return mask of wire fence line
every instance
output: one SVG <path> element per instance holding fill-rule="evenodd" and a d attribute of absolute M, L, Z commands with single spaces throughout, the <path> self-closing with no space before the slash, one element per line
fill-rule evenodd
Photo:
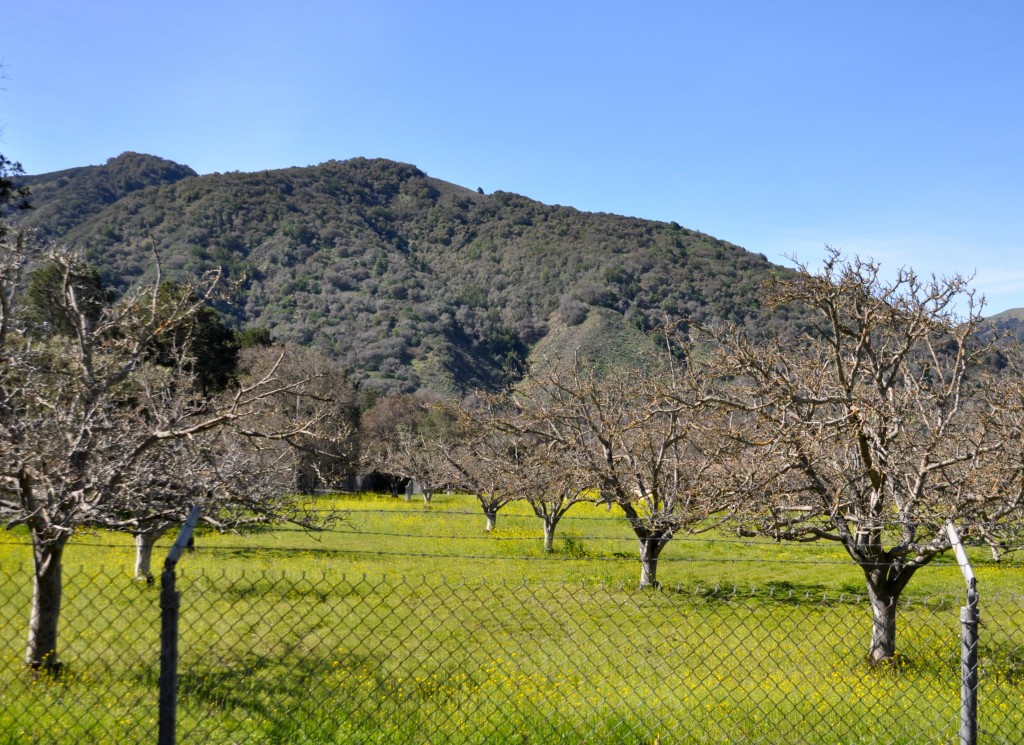
<path fill-rule="evenodd" d="M 402 515 L 417 514 L 437 516 L 462 516 L 481 517 L 483 508 L 463 509 L 452 509 L 436 501 L 429 503 L 406 503 L 404 507 L 394 508 L 347 508 L 342 509 L 327 507 L 303 507 L 302 512 L 312 514 L 343 512 L 347 515 Z M 884 529 L 898 528 L 910 524 L 920 527 L 929 526 L 939 531 L 944 523 L 942 516 L 937 516 L 931 520 L 925 519 L 912 520 L 887 517 L 871 520 L 872 524 Z M 498 509 L 502 519 L 519 519 L 534 521 L 541 518 L 531 511 L 515 512 Z M 572 522 L 605 522 L 608 518 L 601 515 L 581 515 L 572 513 Z M 1005 523 L 997 521 L 987 521 L 979 520 L 976 525 L 993 531 Z M 320 496 L 357 499 L 362 496 L 337 492 L 325 492 Z M 361 495 L 373 499 L 381 498 L 381 494 L 368 492 Z M 601 511 L 611 511 L 604 504 Z"/>
<path fill-rule="evenodd" d="M 628 585 L 575 582 L 487 582 L 334 575 L 327 573 L 180 566 L 179 742 L 397 743 L 956 743 L 959 711 L 959 610 L 963 593 L 902 601 L 898 615 L 899 657 L 891 664 L 872 668 L 865 663 L 872 614 L 863 596 L 796 592 L 786 586 L 756 590 L 703 586 L 640 590 Z M 158 589 L 132 582 L 124 573 L 102 568 L 67 567 L 61 646 L 67 669 L 58 679 L 34 678 L 20 663 L 32 590 L 29 565 L 0 565 L 0 632 L 4 661 L 0 675 L 0 730 L 9 742 L 153 742 L 156 738 L 160 610 Z M 978 727 L 982 743 L 1020 743 L 1024 727 L 1024 594 L 982 597 Z"/>
<path fill-rule="evenodd" d="M 223 553 L 237 555 L 269 553 L 302 555 L 391 557 L 464 560 L 469 561 L 507 561 L 573 563 L 593 561 L 595 557 L 588 555 L 543 554 L 534 556 L 515 554 L 470 554 L 463 551 L 455 553 L 352 548 L 325 548 L 314 546 L 212 546 L 206 545 L 202 550 L 207 553 Z M 789 558 L 777 559 L 743 557 L 735 558 L 696 556 L 679 556 L 663 555 L 656 561 L 660 564 L 673 563 L 696 564 L 744 564 L 840 567 L 850 567 L 850 560 L 808 559 Z M 440 537 L 420 534 L 378 533 L 360 533 L 359 537 L 385 536 L 398 538 L 435 539 Z M 600 556 L 601 562 L 619 562 L 635 564 L 638 558 L 625 553 Z M 126 544 L 82 541 L 81 545 L 97 548 L 127 550 Z M 0 545 L 30 547 L 23 541 L 0 541 Z M 503 539 L 536 543 L 537 537 L 525 538 Z M 606 540 L 599 537 L 581 537 L 576 540 Z M 491 542 L 500 542 L 496 536 Z M 758 544 L 744 544 L 751 547 Z M 634 537 L 630 542 L 637 542 Z M 869 567 L 874 565 L 860 564 Z"/>

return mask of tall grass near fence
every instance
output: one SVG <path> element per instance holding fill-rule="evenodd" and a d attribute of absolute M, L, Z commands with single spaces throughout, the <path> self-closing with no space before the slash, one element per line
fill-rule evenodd
<path fill-rule="evenodd" d="M 241 537 L 205 535 L 179 568 L 182 597 L 179 732 L 180 742 L 467 743 L 639 743 L 700 742 L 941 743 L 955 741 L 959 692 L 958 618 L 962 595 L 955 566 L 941 565 L 922 573 L 899 614 L 899 661 L 879 670 L 864 664 L 871 618 L 855 575 L 834 551 L 725 540 L 678 541 L 678 553 L 658 571 L 666 584 L 658 592 L 636 590 L 636 554 L 625 525 L 609 513 L 587 510 L 566 521 L 554 560 L 542 557 L 537 519 L 501 513 L 498 533 L 487 537 L 467 498 L 441 496 L 430 512 L 397 500 L 350 499 L 351 528 L 315 538 L 285 529 Z M 130 545 L 119 536 L 95 535 L 70 546 L 61 648 L 69 670 L 59 680 L 33 680 L 19 664 L 30 598 L 29 558 L 23 547 L 0 545 L 0 742 L 150 741 L 155 740 L 159 591 L 130 581 Z M 1024 727 L 1024 633 L 1019 566 L 991 567 L 978 557 L 983 619 L 981 725 L 985 742 L 1018 742 Z"/>

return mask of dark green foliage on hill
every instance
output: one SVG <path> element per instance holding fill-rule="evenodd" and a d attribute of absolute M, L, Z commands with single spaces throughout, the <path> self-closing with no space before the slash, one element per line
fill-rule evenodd
<path fill-rule="evenodd" d="M 106 279 L 124 288 L 152 270 L 152 249 L 158 252 L 165 273 L 176 280 L 219 265 L 232 285 L 235 303 L 220 307 L 236 325 L 264 327 L 278 341 L 312 345 L 343 361 L 371 387 L 392 392 L 427 387 L 456 394 L 477 387 L 495 389 L 512 381 L 531 348 L 549 332 L 549 318 L 581 322 L 584 307 L 608 308 L 643 333 L 678 318 L 698 322 L 719 318 L 747 324 L 762 320 L 755 289 L 774 267 L 762 256 L 678 225 L 549 206 L 506 191 L 487 195 L 430 178 L 414 166 L 383 160 L 358 159 L 268 172 L 192 175 L 189 169 L 147 156 L 125 154 L 103 166 L 32 177 L 37 209 L 30 222 L 85 249 Z M 787 320 L 779 315 L 770 322 L 781 328 Z"/>
<path fill-rule="evenodd" d="M 195 384 L 203 395 L 225 389 L 234 377 L 238 363 L 239 346 L 234 330 L 226 325 L 215 309 L 202 304 L 188 323 L 180 324 L 167 333 L 157 335 L 149 351 L 148 358 L 159 365 L 171 367 L 181 364 L 181 349 L 188 347 L 192 353 L 187 359 L 186 366 L 195 376 Z M 198 299 L 193 289 L 186 285 L 164 282 L 159 288 L 157 301 L 160 307 L 165 308 L 197 303 Z"/>
<path fill-rule="evenodd" d="M 80 167 L 41 175 L 24 177 L 21 182 L 32 191 L 34 210 L 25 216 L 22 223 L 36 228 L 47 238 L 63 237 L 69 232 L 131 192 L 174 183 L 197 174 L 192 169 L 161 158 L 136 153 L 126 152 L 103 165 Z M 121 238 L 109 224 L 100 223 L 99 227 L 110 239 Z"/>
<path fill-rule="evenodd" d="M 49 264 L 32 271 L 25 292 L 23 320 L 30 335 L 36 338 L 47 338 L 53 335 L 72 337 L 77 333 L 74 314 L 69 313 L 64 298 L 64 275 L 58 265 Z M 75 289 L 77 303 L 85 319 L 92 324 L 96 323 L 105 307 L 113 301 L 113 295 L 104 285 L 100 274 L 94 267 L 81 265 L 68 278 L 68 282 Z"/>
<path fill-rule="evenodd" d="M 236 336 L 236 338 L 239 348 L 243 350 L 255 347 L 269 347 L 273 345 L 273 340 L 269 330 L 261 327 L 248 327 L 241 330 Z"/>
<path fill-rule="evenodd" d="M 31 195 L 29 186 L 24 183 L 24 172 L 20 163 L 8 159 L 0 153 L 0 217 L 9 209 L 23 210 L 31 208 Z"/>
<path fill-rule="evenodd" d="M 1005 322 L 1012 325 L 1024 323 L 1024 308 L 1012 308 L 993 315 L 986 318 L 986 322 L 993 323 Z"/>

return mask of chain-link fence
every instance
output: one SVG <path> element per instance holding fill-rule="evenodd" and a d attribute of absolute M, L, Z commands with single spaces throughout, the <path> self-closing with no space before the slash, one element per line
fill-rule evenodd
<path fill-rule="evenodd" d="M 776 588 L 741 592 L 719 587 L 663 588 L 657 591 L 596 584 L 451 582 L 251 571 L 201 571 L 186 564 L 180 571 L 181 609 L 178 729 L 179 742 L 384 743 L 956 743 L 960 694 L 959 609 L 963 599 L 954 596 L 902 602 L 898 615 L 898 659 L 874 669 L 866 664 L 872 616 L 866 600 L 850 595 L 813 595 Z M 20 664 L 31 593 L 30 567 L 3 567 L 0 624 L 4 659 L 0 682 L 0 734 L 8 743 L 152 742 L 156 740 L 160 613 L 158 588 L 133 583 L 123 574 L 67 567 L 61 641 L 64 670 L 59 677 L 34 676 Z M 1024 614 L 1021 597 L 983 597 L 979 697 L 981 743 L 1024 742 Z"/>

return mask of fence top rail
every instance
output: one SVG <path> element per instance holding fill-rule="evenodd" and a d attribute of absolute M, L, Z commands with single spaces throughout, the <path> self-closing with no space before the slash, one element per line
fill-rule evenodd
<path fill-rule="evenodd" d="M 199 517 L 200 511 L 200 507 L 196 505 L 191 509 L 187 518 L 177 538 L 171 548 L 165 563 L 165 570 L 172 570 L 179 560 L 188 546 Z"/>

